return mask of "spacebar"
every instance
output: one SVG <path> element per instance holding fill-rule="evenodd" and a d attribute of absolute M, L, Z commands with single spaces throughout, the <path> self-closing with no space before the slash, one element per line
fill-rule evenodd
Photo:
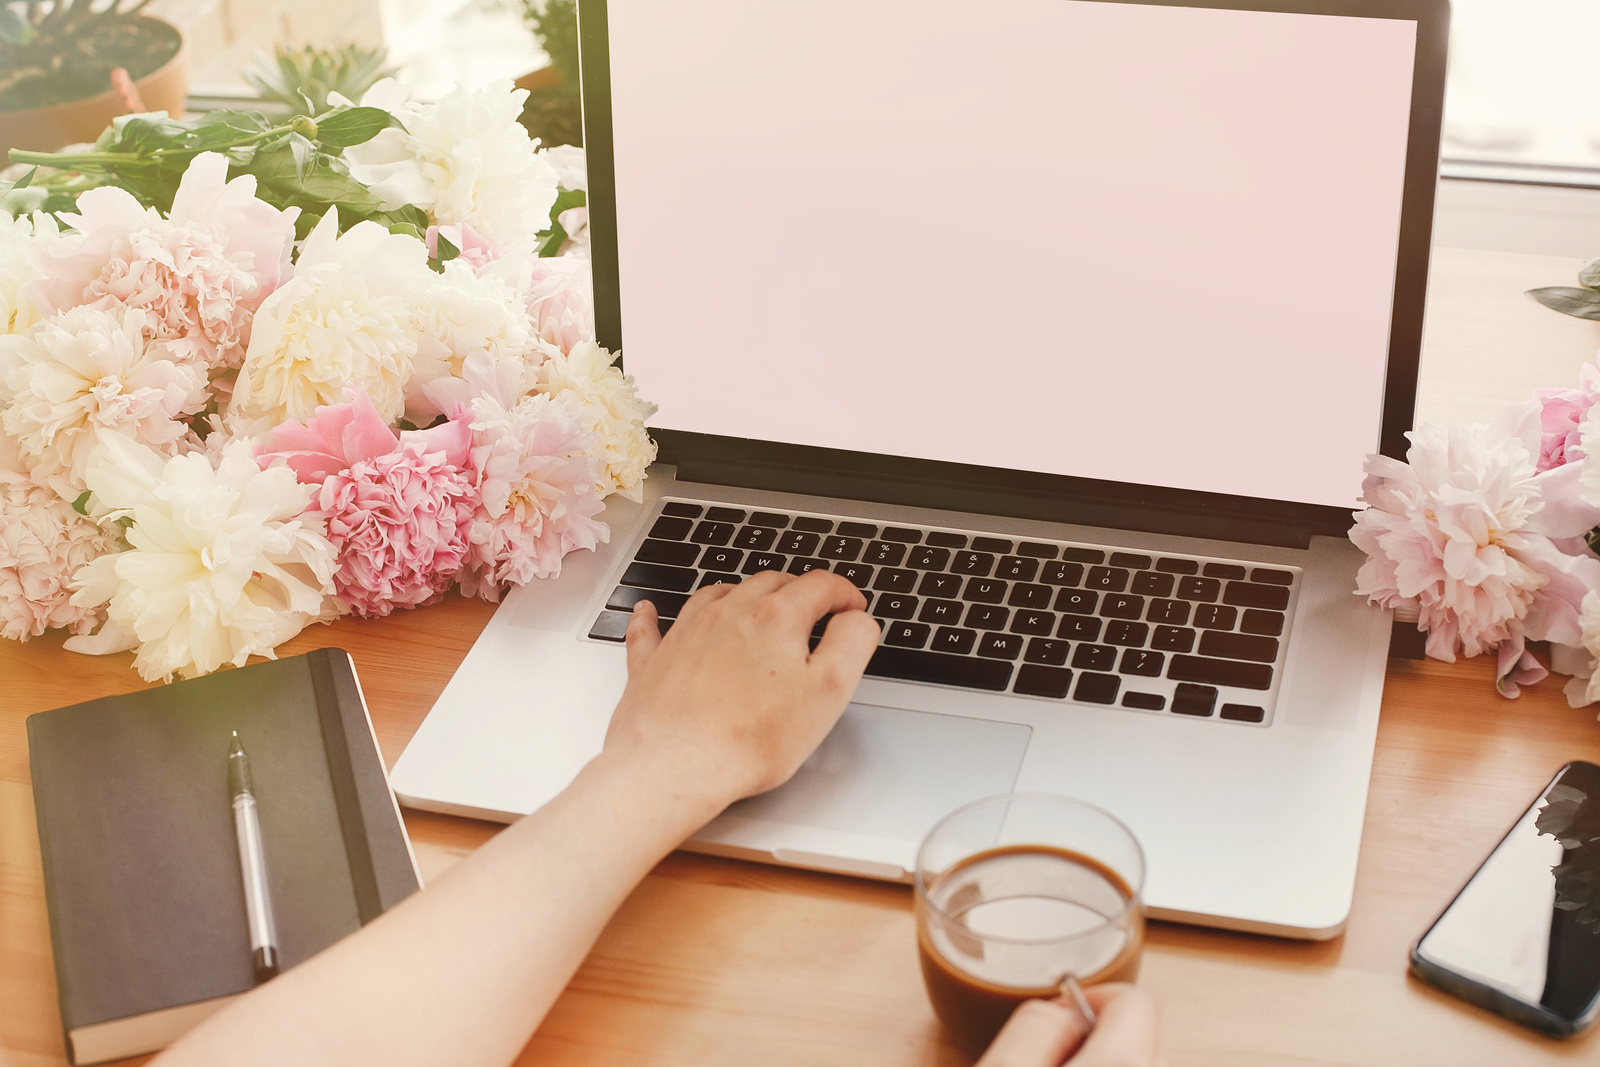
<path fill-rule="evenodd" d="M 905 680 L 937 683 L 1004 692 L 1009 683 L 1013 666 L 1005 661 L 975 658 L 903 648 L 879 646 L 864 673 L 874 676 Z"/>

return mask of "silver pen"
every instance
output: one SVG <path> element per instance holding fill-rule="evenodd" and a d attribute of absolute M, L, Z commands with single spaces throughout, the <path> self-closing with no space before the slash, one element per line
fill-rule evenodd
<path fill-rule="evenodd" d="M 279 953 L 256 803 L 252 790 L 248 759 L 234 730 L 228 760 L 229 788 L 235 824 L 255 977 L 259 983 L 278 974 Z"/>

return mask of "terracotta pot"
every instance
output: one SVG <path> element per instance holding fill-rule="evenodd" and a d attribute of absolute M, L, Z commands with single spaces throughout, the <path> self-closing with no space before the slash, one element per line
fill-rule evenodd
<path fill-rule="evenodd" d="M 126 109 L 113 90 L 77 101 L 29 109 L 0 111 L 0 153 L 12 148 L 49 152 L 73 143 L 92 142 Z M 147 110 L 164 110 L 174 117 L 184 116 L 190 76 L 186 41 L 164 65 L 134 83 Z M 0 167 L 7 165 L 4 156 L 0 154 Z"/>
<path fill-rule="evenodd" d="M 535 91 L 541 89 L 553 87 L 562 83 L 561 73 L 552 65 L 548 65 L 517 78 L 514 83 L 515 87 Z"/>

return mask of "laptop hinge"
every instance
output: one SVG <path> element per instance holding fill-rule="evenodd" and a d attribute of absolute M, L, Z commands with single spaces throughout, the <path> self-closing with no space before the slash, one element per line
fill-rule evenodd
<path fill-rule="evenodd" d="M 1306 550 L 1316 530 L 1307 525 L 1277 522 L 1207 510 L 1175 510 L 1171 508 L 1142 507 L 1136 503 L 1028 492 L 1009 485 L 1002 491 L 970 483 L 939 482 L 857 472 L 822 471 L 812 468 L 734 460 L 724 456 L 709 461 L 685 456 L 677 459 L 678 480 L 769 491 L 844 498 L 882 503 L 1028 519 Z"/>

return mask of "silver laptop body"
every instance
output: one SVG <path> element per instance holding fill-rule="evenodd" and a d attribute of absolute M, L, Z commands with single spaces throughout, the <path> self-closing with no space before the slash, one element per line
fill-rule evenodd
<path fill-rule="evenodd" d="M 1145 847 L 1152 916 L 1307 939 L 1338 935 L 1350 910 L 1391 622 L 1352 593 L 1361 557 L 1345 537 L 1366 451 L 1402 455 L 1414 397 L 1442 91 L 1446 4 L 1432 0 L 1266 0 L 1168 5 L 1067 0 L 814 0 L 754 5 L 738 0 L 584 0 L 580 10 L 599 340 L 625 352 L 643 394 L 663 405 L 652 429 L 663 448 L 641 504 L 611 498 L 611 543 L 567 558 L 560 578 L 511 591 L 394 768 L 393 787 L 410 807 L 509 821 L 551 800 L 598 751 L 626 670 L 615 626 L 629 603 L 763 566 L 830 566 L 862 584 L 885 627 L 885 644 L 837 729 L 787 786 L 733 806 L 685 846 L 705 852 L 891 880 L 908 880 L 917 841 L 938 817 L 973 798 L 1015 790 L 1079 795 L 1122 817 Z"/>

